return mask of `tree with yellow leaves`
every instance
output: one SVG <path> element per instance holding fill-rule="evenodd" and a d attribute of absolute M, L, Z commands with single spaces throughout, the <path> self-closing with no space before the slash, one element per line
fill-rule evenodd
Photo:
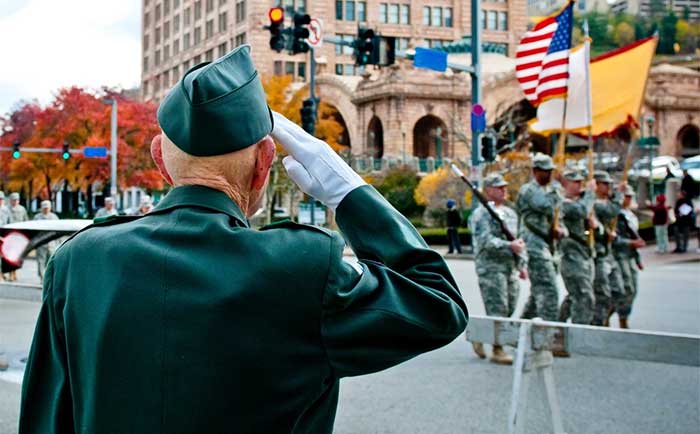
<path fill-rule="evenodd" d="M 423 177 L 414 191 L 414 197 L 417 204 L 427 207 L 424 214 L 424 219 L 428 225 L 443 224 L 442 219 L 444 215 L 447 200 L 452 199 L 456 201 L 458 209 L 467 207 L 466 198 L 467 187 L 461 179 L 453 175 L 447 167 L 444 166 L 439 169 Z"/>

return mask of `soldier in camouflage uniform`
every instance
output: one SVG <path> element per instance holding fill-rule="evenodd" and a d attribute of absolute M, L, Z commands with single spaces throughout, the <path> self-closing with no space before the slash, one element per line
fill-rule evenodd
<path fill-rule="evenodd" d="M 525 243 L 522 239 L 508 241 L 496 219 L 492 217 L 484 206 L 480 205 L 470 217 L 470 227 L 473 238 L 475 262 L 479 285 L 486 312 L 488 316 L 508 317 L 512 315 L 515 309 L 519 292 L 518 278 L 527 279 Z M 504 222 L 512 234 L 518 234 L 518 216 L 513 209 L 505 205 L 507 183 L 500 174 L 494 173 L 484 179 L 484 192 L 491 206 Z M 513 358 L 502 350 L 501 345 L 494 345 L 491 361 L 501 364 L 512 364 Z M 473 343 L 474 349 L 478 356 L 485 359 L 482 343 Z"/>
<path fill-rule="evenodd" d="M 533 159 L 533 171 L 534 179 L 521 187 L 517 200 L 516 207 L 521 220 L 520 233 L 527 247 L 528 255 L 528 269 L 531 286 L 531 293 L 523 314 L 523 318 L 539 317 L 546 320 L 556 321 L 558 317 L 558 292 L 556 280 L 557 274 L 554 259 L 554 242 L 565 235 L 563 224 L 557 224 L 555 231 L 553 224 L 556 209 L 560 206 L 562 198 L 558 191 L 558 184 L 550 185 L 552 172 L 554 168 L 551 157 L 543 154 L 537 154 Z"/>
<path fill-rule="evenodd" d="M 565 198 L 562 205 L 563 218 L 568 234 L 561 242 L 560 246 L 561 254 L 561 272 L 568 294 L 561 306 L 559 320 L 565 323 L 571 311 L 572 322 L 579 324 L 590 324 L 593 318 L 595 300 L 593 288 L 594 268 L 594 251 L 588 240 L 587 227 L 594 225 L 588 220 L 593 208 L 595 197 L 595 181 L 593 180 L 588 184 L 585 193 L 581 196 L 583 177 L 581 173 L 571 170 L 563 172 L 565 192 Z"/>
<path fill-rule="evenodd" d="M 594 207 L 595 215 L 599 225 L 595 233 L 595 251 L 596 249 L 594 288 L 596 302 L 592 324 L 600 326 L 606 325 L 612 306 L 612 292 L 623 292 L 618 266 L 611 253 L 611 243 L 616 235 L 614 226 L 616 226 L 615 221 L 620 209 L 618 201 L 609 199 L 611 187 L 613 180 L 607 172 L 601 171 L 596 171 L 594 176 L 596 181 L 596 201 Z"/>
<path fill-rule="evenodd" d="M 631 312 L 632 305 L 638 289 L 638 277 L 637 268 L 643 269 L 637 249 L 646 245 L 645 241 L 640 238 L 634 238 L 633 233 L 638 234 L 638 219 L 630 208 L 634 198 L 634 191 L 630 186 L 626 186 L 624 197 L 617 223 L 617 235 L 612 246 L 613 256 L 618 268 L 625 292 L 613 293 L 613 307 L 619 318 L 620 328 L 628 328 L 628 317 Z"/>

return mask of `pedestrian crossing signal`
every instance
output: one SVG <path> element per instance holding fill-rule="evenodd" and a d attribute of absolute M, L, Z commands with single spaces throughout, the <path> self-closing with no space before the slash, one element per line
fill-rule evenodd
<path fill-rule="evenodd" d="M 19 142 L 15 142 L 13 145 L 13 149 L 12 156 L 13 159 L 18 159 L 21 157 L 20 144 Z"/>

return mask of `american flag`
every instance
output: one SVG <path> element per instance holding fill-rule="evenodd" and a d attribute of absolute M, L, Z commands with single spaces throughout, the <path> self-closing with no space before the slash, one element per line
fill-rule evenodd
<path fill-rule="evenodd" d="M 571 48 L 571 36 L 573 24 L 573 2 L 569 2 L 557 15 L 551 16 L 538 23 L 533 29 L 527 32 L 521 40 L 516 52 L 516 76 L 521 85 L 526 97 L 535 107 L 545 100 L 560 97 L 566 97 L 567 89 L 569 48 Z"/>

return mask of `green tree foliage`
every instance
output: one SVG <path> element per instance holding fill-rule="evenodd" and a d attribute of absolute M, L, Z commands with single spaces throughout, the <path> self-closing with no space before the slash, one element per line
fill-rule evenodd
<path fill-rule="evenodd" d="M 407 167 L 397 167 L 389 170 L 381 177 L 372 180 L 372 185 L 400 212 L 408 218 L 420 216 L 424 210 L 424 207 L 417 204 L 414 197 L 414 191 L 419 183 L 419 178 L 417 172 Z"/>
<path fill-rule="evenodd" d="M 623 21 L 618 23 L 614 30 L 613 39 L 616 45 L 620 46 L 624 46 L 632 43 L 635 39 L 635 32 L 633 27 L 628 23 Z"/>
<path fill-rule="evenodd" d="M 676 27 L 678 20 L 677 16 L 670 10 L 663 18 L 661 22 L 659 36 L 659 42 L 657 52 L 661 54 L 674 54 L 674 44 L 676 41 Z"/>

